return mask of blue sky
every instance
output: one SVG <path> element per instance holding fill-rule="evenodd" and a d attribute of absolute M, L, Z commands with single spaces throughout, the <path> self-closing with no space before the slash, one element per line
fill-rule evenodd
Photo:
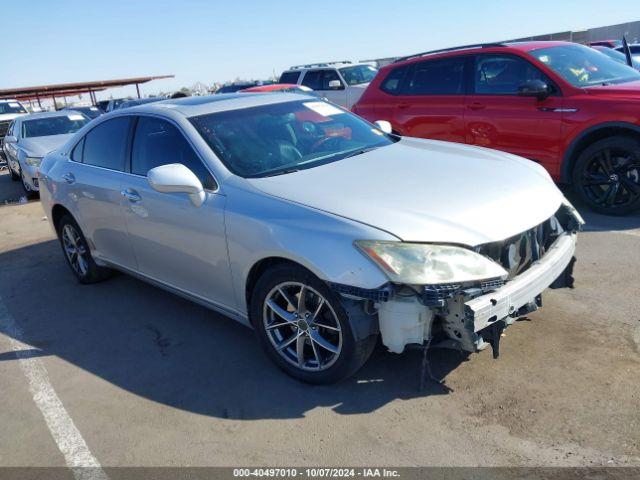
<path fill-rule="evenodd" d="M 639 1 L 569 0 L 504 1 L 500 0 L 458 0 L 445 2 L 373 0 L 272 1 L 138 0 L 84 1 L 76 0 L 16 0 L 3 2 L 2 29 L 3 46 L 0 52 L 0 88 L 160 74 L 175 74 L 176 79 L 159 81 L 142 86 L 143 95 L 171 90 L 200 81 L 207 84 L 240 78 L 265 78 L 293 64 L 318 61 L 372 58 L 400 55 L 428 49 L 614 24 L 640 19 Z"/>

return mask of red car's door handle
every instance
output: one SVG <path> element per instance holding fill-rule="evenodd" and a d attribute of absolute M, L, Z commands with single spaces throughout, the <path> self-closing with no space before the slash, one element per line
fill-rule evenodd
<path fill-rule="evenodd" d="M 409 107 L 411 105 L 408 103 L 399 103 L 398 105 L 397 103 L 397 108 L 401 109 L 405 109 Z"/>
<path fill-rule="evenodd" d="M 485 104 L 478 102 L 474 102 L 472 103 L 467 105 L 467 109 L 468 108 L 472 110 L 480 110 L 485 108 L 486 106 Z"/>

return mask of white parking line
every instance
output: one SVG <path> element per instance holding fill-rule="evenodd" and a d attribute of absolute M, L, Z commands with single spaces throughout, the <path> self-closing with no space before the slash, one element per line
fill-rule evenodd
<path fill-rule="evenodd" d="M 97 460 L 92 454 L 76 426 L 61 402 L 49 380 L 48 374 L 43 362 L 39 358 L 31 357 L 27 352 L 34 348 L 23 341 L 24 337 L 21 329 L 9 313 L 0 297 L 0 327 L 10 338 L 11 345 L 16 354 L 20 366 L 29 383 L 29 389 L 37 406 L 41 412 L 51 433 L 53 438 L 64 457 L 67 465 L 72 471 L 76 480 L 108 480 L 108 477 Z"/>

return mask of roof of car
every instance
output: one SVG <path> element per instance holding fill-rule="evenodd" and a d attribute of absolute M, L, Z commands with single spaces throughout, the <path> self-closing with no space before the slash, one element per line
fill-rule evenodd
<path fill-rule="evenodd" d="M 71 110 L 57 111 L 45 112 L 33 113 L 21 116 L 17 120 L 24 121 L 45 118 L 59 117 L 66 116 L 70 115 L 75 110 L 69 109 Z"/>
<path fill-rule="evenodd" d="M 420 53 L 403 57 L 384 67 L 386 70 L 391 66 L 397 66 L 406 62 L 412 62 L 418 59 L 428 57 L 444 57 L 481 51 L 486 52 L 510 50 L 518 50 L 523 52 L 527 52 L 538 49 L 566 45 L 576 45 L 576 43 L 560 41 L 520 41 L 516 42 L 496 43 L 481 44 L 465 46 L 455 47 L 427 52 Z"/>
<path fill-rule="evenodd" d="M 166 100 L 132 107 L 125 110 L 115 110 L 114 112 L 164 113 L 168 110 L 180 113 L 184 116 L 189 117 L 211 113 L 247 108 L 257 106 L 281 103 L 288 101 L 303 100 L 309 101 L 309 96 L 293 93 L 255 93 L 245 92 L 202 96 L 196 96 Z"/>

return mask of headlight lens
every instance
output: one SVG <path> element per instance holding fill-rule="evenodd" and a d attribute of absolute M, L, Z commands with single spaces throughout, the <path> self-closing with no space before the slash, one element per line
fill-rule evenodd
<path fill-rule="evenodd" d="M 30 166 L 37 167 L 39 167 L 41 163 L 42 159 L 42 157 L 26 157 L 25 159 L 25 163 Z"/>
<path fill-rule="evenodd" d="M 354 242 L 358 248 L 381 268 L 393 282 L 419 285 L 428 284 L 460 283 L 481 280 L 506 277 L 509 273 L 496 263 L 481 255 L 465 248 L 446 245 L 419 244 L 387 241 L 369 241 L 363 240 Z"/>

